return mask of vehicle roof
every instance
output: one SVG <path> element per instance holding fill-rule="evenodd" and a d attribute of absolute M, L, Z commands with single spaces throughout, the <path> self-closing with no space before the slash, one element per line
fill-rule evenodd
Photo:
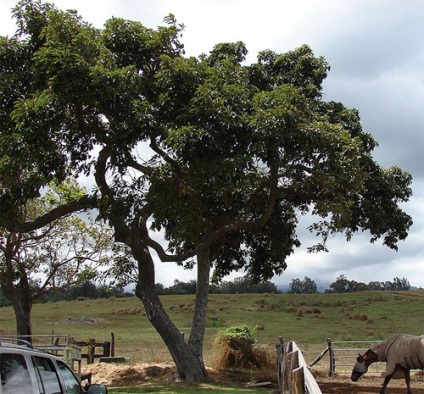
<path fill-rule="evenodd" d="M 10 338 L 1 338 L 0 336 L 0 353 L 1 353 L 3 352 L 1 351 L 6 349 L 15 353 L 23 352 L 28 353 L 37 354 L 41 354 L 49 357 L 56 358 L 54 355 L 43 352 L 41 350 L 35 349 L 32 346 L 29 342 L 25 343 L 25 345 L 18 344 L 13 342 L 17 340 L 16 339 Z"/>
<path fill-rule="evenodd" d="M 33 345 L 29 342 L 25 340 L 19 338 L 9 337 L 4 337 L 0 336 L 0 346 L 8 346 L 12 345 L 15 346 L 26 347 L 30 349 L 33 349 Z"/>

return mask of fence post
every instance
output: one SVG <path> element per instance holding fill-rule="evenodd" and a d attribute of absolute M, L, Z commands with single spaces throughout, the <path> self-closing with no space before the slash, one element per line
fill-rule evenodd
<path fill-rule="evenodd" d="M 115 337 L 114 333 L 111 333 L 111 357 L 114 357 L 115 355 Z"/>
<path fill-rule="evenodd" d="M 335 372 L 335 356 L 333 348 L 333 346 L 331 338 L 327 338 L 327 342 L 329 351 L 330 364 L 330 368 L 328 376 L 333 376 L 333 375 Z"/>
<path fill-rule="evenodd" d="M 291 354 L 290 352 L 288 359 L 289 360 L 287 373 L 288 389 L 290 393 L 296 393 L 297 391 L 295 385 L 296 385 L 296 381 L 292 372 L 300 367 L 299 358 L 299 350 L 294 349 L 292 348 Z"/>
<path fill-rule="evenodd" d="M 94 363 L 95 347 L 95 339 L 90 339 L 87 348 L 87 364 L 91 364 Z"/>
<path fill-rule="evenodd" d="M 292 373 L 292 388 L 290 392 L 294 394 L 305 394 L 305 383 L 304 368 L 302 367 L 298 367 L 298 368 L 293 370 Z"/>
<path fill-rule="evenodd" d="M 276 347 L 277 353 L 278 376 L 277 374 L 279 389 L 278 394 L 322 394 L 322 393 L 314 377 L 307 367 L 303 354 L 297 344 L 293 340 L 283 344 L 282 338 L 279 336 L 279 343 Z"/>
<path fill-rule="evenodd" d="M 277 357 L 277 375 L 279 391 L 280 394 L 283 393 L 283 366 L 284 350 L 284 346 L 283 339 L 280 335 L 279 338 L 279 343 L 276 347 Z"/>
<path fill-rule="evenodd" d="M 111 349 L 111 343 L 109 342 L 104 342 L 103 345 L 103 356 L 106 357 L 110 357 Z"/>

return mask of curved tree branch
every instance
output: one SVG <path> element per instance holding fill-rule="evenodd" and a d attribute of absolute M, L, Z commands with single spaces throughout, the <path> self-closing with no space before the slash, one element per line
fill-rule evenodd
<path fill-rule="evenodd" d="M 143 165 L 138 162 L 129 154 L 126 155 L 126 159 L 128 166 L 129 166 L 141 172 L 146 175 L 147 175 L 152 172 L 150 167 L 146 166 Z"/>
<path fill-rule="evenodd" d="M 110 198 L 113 194 L 106 180 L 107 163 L 110 155 L 111 149 L 109 146 L 105 146 L 100 150 L 95 168 L 95 180 L 100 192 L 103 197 L 107 196 Z"/>
<path fill-rule="evenodd" d="M 23 223 L 12 223 L 7 229 L 8 231 L 18 233 L 23 233 L 33 231 L 41 228 L 46 226 L 50 223 L 56 220 L 73 213 L 98 207 L 96 196 L 86 195 L 78 199 L 70 202 L 66 204 L 61 205 L 42 215 L 31 221 L 27 221 Z"/>
<path fill-rule="evenodd" d="M 168 163 L 172 166 L 178 175 L 182 175 L 182 170 L 179 164 L 158 146 L 157 142 L 154 137 L 151 136 L 150 141 L 151 141 L 149 146 L 152 150 L 158 154 Z"/>
<path fill-rule="evenodd" d="M 269 189 L 267 206 L 261 216 L 254 220 L 244 219 L 235 219 L 232 223 L 224 225 L 206 235 L 199 243 L 196 247 L 189 251 L 178 255 L 173 255 L 166 253 L 162 246 L 158 242 L 151 239 L 148 235 L 147 229 L 142 235 L 147 245 L 155 250 L 162 262 L 182 262 L 194 256 L 207 245 L 215 241 L 223 234 L 231 231 L 244 230 L 251 231 L 263 227 L 271 216 L 278 193 L 278 166 L 275 164 L 270 167 Z"/>

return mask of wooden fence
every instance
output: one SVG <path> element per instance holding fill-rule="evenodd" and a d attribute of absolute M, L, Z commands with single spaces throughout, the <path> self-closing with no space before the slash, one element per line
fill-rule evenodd
<path fill-rule="evenodd" d="M 284 343 L 281 337 L 277 348 L 277 359 L 278 371 L 277 369 L 279 392 L 281 394 L 322 394 L 322 393 L 316 381 L 306 363 L 302 353 L 297 344 L 293 341 Z"/>
<path fill-rule="evenodd" d="M 114 357 L 115 347 L 115 338 L 114 333 L 111 333 L 111 341 L 102 342 L 98 342 L 94 339 L 90 339 L 87 341 L 79 341 L 67 335 L 55 335 L 52 332 L 52 335 L 32 335 L 32 344 L 33 348 L 61 357 L 67 364 L 71 366 L 78 376 L 81 377 L 81 363 L 83 359 L 87 359 L 87 364 L 93 363 L 96 358 L 105 358 Z M 17 336 L 18 340 L 21 337 Z"/>
<path fill-rule="evenodd" d="M 82 358 L 87 359 L 87 364 L 94 363 L 95 358 L 109 357 L 113 357 L 115 356 L 114 352 L 115 346 L 114 334 L 112 332 L 111 337 L 111 341 L 98 342 L 94 339 L 90 339 L 87 341 L 78 341 L 74 340 L 73 343 L 78 346 L 82 348 L 86 348 L 87 349 L 86 353 L 81 354 Z M 100 352 L 96 350 L 96 349 L 100 349 Z"/>

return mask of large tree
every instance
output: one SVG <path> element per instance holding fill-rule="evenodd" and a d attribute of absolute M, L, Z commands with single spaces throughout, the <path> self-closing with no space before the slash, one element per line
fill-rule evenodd
<path fill-rule="evenodd" d="M 313 280 L 308 277 L 305 276 L 303 280 L 301 280 L 298 278 L 292 279 L 292 280 L 289 286 L 291 290 L 287 293 L 298 294 L 311 294 L 318 293 L 317 285 L 316 284 Z"/>
<path fill-rule="evenodd" d="M 286 269 L 286 259 L 300 243 L 296 235 L 297 216 L 309 212 L 318 219 L 311 227 L 322 239 L 311 251 L 326 250 L 325 241 L 332 233 L 343 232 L 349 240 L 356 231 L 369 230 L 372 242 L 381 237 L 388 247 L 396 249 L 398 241 L 406 237 L 412 219 L 397 206 L 411 197 L 410 175 L 399 168 L 383 169 L 371 158 L 376 144 L 371 135 L 362 131 L 358 112 L 339 103 L 322 101 L 322 83 L 330 69 L 324 58 L 316 57 L 307 45 L 284 54 L 267 51 L 259 53 L 256 64 L 245 64 L 246 48 L 241 42 L 216 45 L 211 52 L 197 57 L 185 57 L 180 39 L 182 28 L 172 15 L 166 18 L 167 26 L 150 29 L 137 22 L 111 18 L 102 29 L 95 29 L 72 11 L 64 12 L 35 0 L 19 3 L 15 11 L 19 35 L 1 39 L 0 167 L 3 191 L 0 197 L 1 220 L 12 230 L 16 227 L 13 217 L 20 204 L 35 196 L 48 181 L 82 174 L 93 175 L 96 187 L 92 192 L 54 211 L 54 216 L 80 209 L 96 209 L 113 227 L 116 241 L 122 244 L 122 273 L 134 265 L 138 272 L 136 294 L 143 302 L 147 316 L 167 345 L 181 375 L 192 381 L 207 379 L 202 353 L 210 276 L 218 281 L 233 270 L 245 269 L 251 279 L 266 280 Z M 163 262 L 174 262 L 197 268 L 197 291 L 191 331 L 187 343 L 165 312 L 155 291 L 155 271 L 152 248 Z M 31 229 L 52 217 L 45 214 L 36 221 L 20 224 L 20 228 Z M 152 237 L 152 231 L 163 231 L 168 249 Z"/>
<path fill-rule="evenodd" d="M 31 312 L 33 304 L 48 293 L 57 290 L 63 290 L 75 285 L 79 285 L 88 280 L 97 278 L 101 275 L 99 268 L 107 266 L 110 261 L 110 252 L 112 241 L 110 229 L 100 223 L 96 223 L 88 216 L 84 218 L 73 215 L 65 215 L 39 228 L 29 231 L 10 231 L 5 228 L 0 228 L 0 286 L 4 295 L 12 304 L 16 319 L 16 334 L 32 343 Z M 15 218 L 15 222 L 22 223 L 34 220 L 58 207 L 62 202 L 74 199 L 76 194 L 80 196 L 83 191 L 76 185 L 70 182 L 60 185 L 55 185 L 47 190 L 42 197 L 30 200 L 21 208 L 20 215 Z"/>

